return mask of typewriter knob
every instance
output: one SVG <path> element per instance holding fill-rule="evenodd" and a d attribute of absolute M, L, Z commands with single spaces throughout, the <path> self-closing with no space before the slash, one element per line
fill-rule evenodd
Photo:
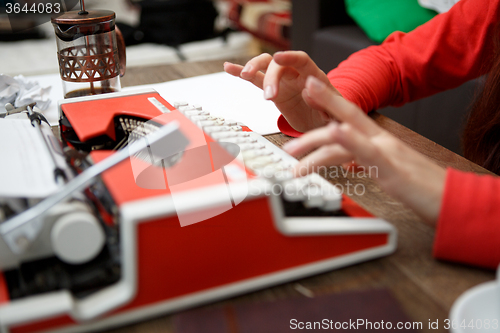
<path fill-rule="evenodd" d="M 52 245 L 55 255 L 64 262 L 71 264 L 82 264 L 91 260 L 99 254 L 105 242 L 105 237 L 104 232 L 97 218 L 90 213 L 81 211 L 71 213 L 64 215 L 55 222 L 51 231 L 51 237 Z"/>

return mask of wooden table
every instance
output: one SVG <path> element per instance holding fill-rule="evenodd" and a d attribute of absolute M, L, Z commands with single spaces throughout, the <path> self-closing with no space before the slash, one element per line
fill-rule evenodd
<path fill-rule="evenodd" d="M 392 223 L 398 230 L 398 250 L 390 256 L 341 269 L 223 301 L 215 304 L 246 302 L 259 300 L 264 301 L 300 296 L 293 286 L 297 283 L 310 290 L 316 295 L 346 291 L 376 288 L 388 288 L 401 304 L 411 320 L 425 323 L 439 319 L 440 323 L 447 318 L 450 308 L 459 295 L 468 289 L 480 283 L 494 279 L 494 272 L 435 260 L 431 257 L 435 230 L 426 224 L 409 209 L 383 192 L 375 182 L 367 178 L 359 178 L 351 174 L 346 177 L 340 176 L 329 181 L 345 185 L 348 180 L 353 184 L 363 184 L 367 192 L 361 196 L 353 196 L 353 199 L 370 212 Z M 380 114 L 375 113 L 371 115 L 379 125 L 389 131 L 415 149 L 443 166 L 448 166 L 462 170 L 480 173 L 489 173 L 484 169 L 478 166 Z M 123 86 L 156 83 L 223 71 L 223 60 L 194 63 L 184 63 L 169 65 L 128 69 L 122 81 Z M 174 332 L 170 315 L 159 318 L 114 330 L 115 333 L 142 332 Z M 291 138 L 281 134 L 266 136 L 272 142 L 279 146 Z M 441 324 L 439 330 L 427 330 L 424 325 L 424 332 L 445 332 Z M 244 64 L 246 59 L 226 59 L 229 61 Z"/>

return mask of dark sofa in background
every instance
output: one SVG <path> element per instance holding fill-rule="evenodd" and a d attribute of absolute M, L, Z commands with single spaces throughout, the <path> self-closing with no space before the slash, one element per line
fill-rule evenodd
<path fill-rule="evenodd" d="M 346 13 L 343 0 L 292 0 L 291 49 L 306 51 L 323 71 L 327 72 L 335 67 L 353 53 L 374 44 Z M 466 115 L 480 84 L 480 79 L 468 82 L 457 88 L 450 90 L 410 103 L 398 108 L 388 107 L 378 111 L 435 142 L 457 153 L 461 153 L 460 137 Z"/>

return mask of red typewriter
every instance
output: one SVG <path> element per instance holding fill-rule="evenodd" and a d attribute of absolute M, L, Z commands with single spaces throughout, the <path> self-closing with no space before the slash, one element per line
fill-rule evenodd
<path fill-rule="evenodd" d="M 170 104 L 153 90 L 116 93 L 64 100 L 60 104 L 60 127 L 65 156 L 74 173 L 73 180 L 133 144 L 134 140 L 146 138 L 164 125 L 175 123 L 182 136 L 170 140 L 166 145 L 179 146 L 177 153 L 156 159 L 153 145 L 105 171 L 84 191 L 77 191 L 41 216 L 41 232 L 18 254 L 0 238 L 0 308 L 0 331 L 13 333 L 54 331 L 59 332 L 88 332 L 116 326 L 226 298 L 368 260 L 392 253 L 396 247 L 396 231 L 390 224 L 369 214 L 319 175 L 313 174 L 303 178 L 291 178 L 289 170 L 296 160 L 258 134 L 236 121 L 219 118 L 196 106 L 181 102 Z"/>

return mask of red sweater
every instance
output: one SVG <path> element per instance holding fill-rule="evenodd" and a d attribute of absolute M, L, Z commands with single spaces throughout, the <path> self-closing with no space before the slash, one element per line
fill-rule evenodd
<path fill-rule="evenodd" d="M 460 0 L 449 12 L 440 15 L 408 34 L 397 32 L 392 34 L 379 46 L 373 46 L 352 55 L 335 69 L 327 74 L 331 82 L 345 98 L 357 104 L 366 112 L 390 105 L 397 106 L 448 89 L 454 88 L 469 80 L 486 73 L 490 70 L 493 53 L 493 35 L 500 16 L 500 0 Z M 434 256 L 438 258 L 490 268 L 496 268 L 500 262 L 500 179 L 492 176 L 482 176 L 448 169 L 444 193 L 434 245 Z"/>

